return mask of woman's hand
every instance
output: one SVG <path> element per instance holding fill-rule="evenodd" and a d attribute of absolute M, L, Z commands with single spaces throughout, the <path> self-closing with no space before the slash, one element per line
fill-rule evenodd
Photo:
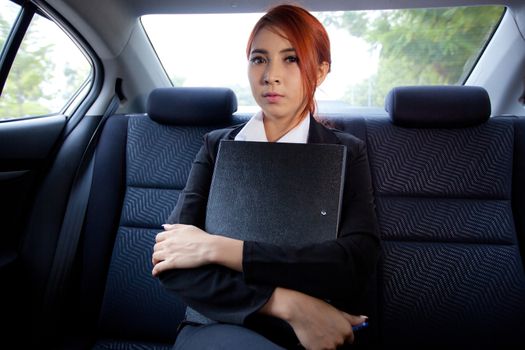
<path fill-rule="evenodd" d="M 155 277 L 161 272 L 169 269 L 180 268 L 195 268 L 210 263 L 210 259 L 212 247 L 212 240 L 213 236 L 195 226 L 178 224 L 174 225 L 167 225 L 163 225 L 165 231 L 157 234 L 152 257 L 152 262 L 154 266 L 152 273 Z"/>
<path fill-rule="evenodd" d="M 194 268 L 208 264 L 219 264 L 240 272 L 242 267 L 243 241 L 233 239 L 217 235 L 211 235 L 197 227 L 189 225 L 178 224 L 172 225 L 166 224 L 162 226 L 166 230 L 157 234 L 152 257 L 152 262 L 154 266 L 152 273 L 154 277 L 166 270 L 173 269 Z"/>
<path fill-rule="evenodd" d="M 354 316 L 339 310 L 327 303 L 321 300 L 299 292 L 278 287 L 268 302 L 261 310 L 261 312 L 284 319 L 292 326 L 299 340 L 304 347 L 309 350 L 326 349 L 335 349 L 345 343 L 352 343 L 354 340 L 354 335 L 351 327 L 362 323 L 368 319 L 364 316 Z"/>

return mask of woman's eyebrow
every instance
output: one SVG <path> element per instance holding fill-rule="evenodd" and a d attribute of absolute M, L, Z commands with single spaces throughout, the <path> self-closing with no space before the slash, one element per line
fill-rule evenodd
<path fill-rule="evenodd" d="M 268 50 L 262 49 L 254 49 L 249 53 L 252 54 L 268 54 L 269 52 Z M 293 48 L 288 48 L 281 50 L 280 53 L 294 52 L 297 51 Z"/>
<path fill-rule="evenodd" d="M 255 53 L 264 54 L 268 54 L 268 50 L 262 49 L 253 49 L 251 52 L 251 54 L 257 54 Z"/>
<path fill-rule="evenodd" d="M 293 48 L 288 48 L 281 50 L 280 53 L 294 52 L 297 51 Z"/>

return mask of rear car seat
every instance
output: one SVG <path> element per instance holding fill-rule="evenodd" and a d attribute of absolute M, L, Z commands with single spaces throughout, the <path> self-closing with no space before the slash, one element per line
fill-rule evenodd
<path fill-rule="evenodd" d="M 513 118 L 489 118 L 491 112 L 488 94 L 483 88 L 463 86 L 401 87 L 392 89 L 385 104 L 391 118 L 371 118 L 366 121 L 366 135 L 376 200 L 376 206 L 384 252 L 380 270 L 380 292 L 381 338 L 384 344 L 457 344 L 476 345 L 525 343 L 525 277 L 515 223 L 513 208 L 513 165 L 516 145 Z"/>
<path fill-rule="evenodd" d="M 516 152 L 515 129 L 516 121 L 510 118 L 490 118 L 490 103 L 484 90 L 465 88 L 439 88 L 394 89 L 388 100 L 389 118 L 324 118 L 340 129 L 346 130 L 367 141 L 384 252 L 378 281 L 380 296 L 378 303 L 382 344 L 411 343 L 431 344 L 464 342 L 470 344 L 509 343 L 524 335 L 516 331 L 525 324 L 525 280 L 512 209 L 521 210 L 523 203 L 516 205 L 513 183 L 513 163 Z M 184 305 L 176 296 L 165 291 L 151 275 L 151 253 L 155 235 L 175 204 L 205 133 L 213 129 L 242 122 L 248 117 L 233 115 L 236 108 L 235 95 L 228 89 L 189 89 L 175 88 L 154 90 L 149 98 L 147 115 L 116 115 L 107 120 L 97 149 L 92 191 L 78 264 L 79 299 L 75 299 L 67 322 L 80 344 L 102 349 L 168 349 L 172 347 L 177 326 L 184 314 Z"/>
<path fill-rule="evenodd" d="M 176 88 L 172 89 L 157 89 L 148 97 L 148 115 L 116 115 L 108 119 L 97 147 L 92 192 L 87 212 L 85 230 L 82 245 L 80 292 L 83 307 L 77 318 L 83 325 L 81 338 L 88 343 L 95 342 L 95 348 L 172 348 L 176 330 L 185 312 L 185 305 L 174 295 L 163 289 L 157 280 L 151 276 L 151 257 L 154 238 L 176 204 L 179 192 L 184 187 L 193 159 L 201 146 L 203 135 L 213 129 L 238 122 L 232 116 L 237 107 L 236 98 L 232 90 L 219 88 Z"/>

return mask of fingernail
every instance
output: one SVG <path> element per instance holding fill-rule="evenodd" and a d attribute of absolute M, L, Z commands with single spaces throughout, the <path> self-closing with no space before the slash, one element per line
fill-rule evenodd
<path fill-rule="evenodd" d="M 366 322 L 368 320 L 368 316 L 364 315 L 360 315 L 360 317 L 364 319 Z"/>

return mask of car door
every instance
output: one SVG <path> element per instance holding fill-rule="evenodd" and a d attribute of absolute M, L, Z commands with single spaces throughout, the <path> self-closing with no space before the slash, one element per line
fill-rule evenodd
<path fill-rule="evenodd" d="M 3 281 L 0 290 L 0 307 L 7 318 L 11 309 L 13 317 L 24 317 L 12 307 L 23 298 L 21 293 L 20 246 L 27 230 L 38 228 L 55 236 L 58 234 L 72 180 L 85 147 L 101 117 L 83 118 L 100 89 L 98 63 L 87 45 L 68 28 L 59 15 L 44 7 L 38 7 L 31 2 L 2 1 L 0 5 L 0 228 L 0 277 Z M 49 245 L 47 250 L 51 256 L 57 240 L 43 239 L 33 244 Z"/>

